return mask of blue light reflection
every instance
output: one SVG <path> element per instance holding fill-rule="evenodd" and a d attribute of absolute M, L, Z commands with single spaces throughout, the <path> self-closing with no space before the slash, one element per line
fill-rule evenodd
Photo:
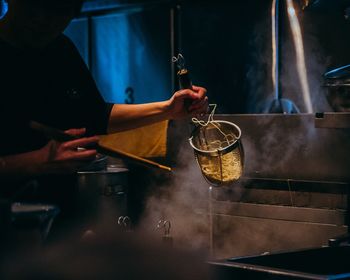
<path fill-rule="evenodd" d="M 0 18 L 1 18 L 6 14 L 8 9 L 8 5 L 6 1 L 4 0 L 0 0 Z"/>
<path fill-rule="evenodd" d="M 91 28 L 90 32 L 87 31 L 88 26 L 87 19 L 74 20 L 65 33 L 74 41 L 83 57 L 87 63 L 106 102 L 116 103 L 130 103 L 131 100 L 136 103 L 141 103 L 158 101 L 168 99 L 171 94 L 171 74 L 169 32 L 166 25 L 162 28 L 154 29 L 159 26 L 159 22 L 168 22 L 167 13 L 161 16 L 154 17 L 155 13 L 145 15 L 144 13 L 124 14 L 114 14 L 92 17 L 91 20 Z M 89 42 L 88 35 L 91 35 L 90 48 L 87 47 Z"/>

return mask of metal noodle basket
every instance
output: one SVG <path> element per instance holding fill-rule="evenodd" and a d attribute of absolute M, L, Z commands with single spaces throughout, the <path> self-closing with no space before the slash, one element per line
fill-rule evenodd
<path fill-rule="evenodd" d="M 216 187 L 224 186 L 228 186 L 240 178 L 243 172 L 244 156 L 243 147 L 240 140 L 241 136 L 241 131 L 239 127 L 233 123 L 226 121 L 217 120 L 208 122 L 206 125 L 199 125 L 193 130 L 189 141 L 194 151 L 196 159 L 203 175 L 209 184 Z"/>

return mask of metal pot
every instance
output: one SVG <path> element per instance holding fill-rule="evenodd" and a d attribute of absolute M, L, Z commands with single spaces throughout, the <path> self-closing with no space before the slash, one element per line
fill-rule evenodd
<path fill-rule="evenodd" d="M 334 111 L 339 112 L 350 112 L 350 65 L 347 65 L 340 67 L 327 72 L 324 74 L 325 84 L 327 88 L 327 99 L 330 105 Z"/>
<path fill-rule="evenodd" d="M 79 192 L 78 203 L 79 215 L 85 225 L 92 227 L 109 224 L 113 224 L 117 225 L 119 216 L 127 214 L 127 196 L 128 174 L 128 169 L 122 166 L 108 165 L 105 169 L 99 170 L 86 170 L 78 172 L 78 188 Z"/>

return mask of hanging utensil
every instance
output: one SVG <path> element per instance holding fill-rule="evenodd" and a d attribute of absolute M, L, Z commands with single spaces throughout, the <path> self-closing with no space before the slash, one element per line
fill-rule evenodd
<path fill-rule="evenodd" d="M 172 58 L 173 63 L 176 63 L 177 66 L 179 70 L 178 69 L 177 75 L 179 83 L 180 89 L 192 89 L 192 81 L 191 81 L 188 69 L 185 66 L 185 60 L 182 54 L 178 54 L 178 56 Z M 186 111 L 188 111 L 191 104 L 192 104 L 192 100 L 188 98 L 187 97 L 184 101 L 185 108 L 188 110 Z"/>

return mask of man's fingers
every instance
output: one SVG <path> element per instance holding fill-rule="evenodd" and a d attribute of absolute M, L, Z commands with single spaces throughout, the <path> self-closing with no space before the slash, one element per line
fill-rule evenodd
<path fill-rule="evenodd" d="M 74 158 L 71 159 L 82 160 L 91 160 L 95 159 L 96 155 L 97 155 L 97 151 L 93 149 L 88 149 L 90 150 L 80 150 L 74 153 Z"/>
<path fill-rule="evenodd" d="M 64 132 L 66 133 L 73 136 L 83 136 L 86 132 L 86 128 L 72 128 L 74 129 L 69 129 Z"/>
<path fill-rule="evenodd" d="M 202 99 L 205 97 L 207 92 L 205 88 L 200 87 L 196 86 L 193 86 L 192 89 L 183 89 L 177 92 L 177 95 L 182 98 L 190 98 L 195 100 Z"/>
<path fill-rule="evenodd" d="M 196 110 L 200 110 L 206 113 L 208 109 L 208 98 L 206 97 L 202 98 L 204 99 L 194 101 L 190 107 L 189 110 L 192 111 Z"/>
<path fill-rule="evenodd" d="M 207 90 L 205 88 L 196 86 L 192 86 L 193 91 L 195 91 L 199 99 L 204 98 L 202 97 L 206 96 Z"/>
<path fill-rule="evenodd" d="M 176 96 L 182 99 L 188 98 L 193 99 L 193 95 L 195 94 L 192 90 L 188 89 L 185 89 L 177 91 L 176 95 L 178 95 Z"/>
<path fill-rule="evenodd" d="M 64 148 L 71 149 L 75 149 L 79 147 L 85 147 L 90 145 L 93 144 L 97 143 L 99 141 L 99 137 L 95 136 L 91 136 L 93 137 L 87 137 L 76 139 L 77 140 L 68 141 L 62 144 L 63 149 Z"/>
<path fill-rule="evenodd" d="M 96 158 L 97 152 L 95 149 L 83 150 L 85 149 L 81 149 L 77 150 L 72 150 L 62 158 L 62 160 L 67 161 L 75 161 L 77 160 L 82 161 L 93 160 Z"/>

